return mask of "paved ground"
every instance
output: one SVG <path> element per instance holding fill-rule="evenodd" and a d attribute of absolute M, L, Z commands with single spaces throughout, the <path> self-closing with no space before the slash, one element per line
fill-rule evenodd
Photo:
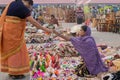
<path fill-rule="evenodd" d="M 120 34 L 118 34 L 110 32 L 98 32 L 94 29 L 93 31 L 92 29 L 92 35 L 95 39 L 97 44 L 101 44 L 104 43 L 110 46 L 116 47 L 120 46 Z"/>
<path fill-rule="evenodd" d="M 115 47 L 120 46 L 120 34 L 111 33 L 107 32 L 98 32 L 94 29 L 92 29 L 92 35 L 95 39 L 98 44 L 103 43 L 107 44 L 107 45 Z M 0 80 L 12 80 L 14 79 L 10 79 L 7 74 L 3 73 L 0 73 Z M 19 79 L 22 80 L 30 80 L 29 74 L 26 74 L 26 78 L 24 79 Z M 71 26 L 75 24 L 62 24 L 67 27 L 67 26 Z"/>
<path fill-rule="evenodd" d="M 4 73 L 0 73 L 0 80 L 30 80 L 29 74 L 26 74 L 26 78 L 24 79 L 12 79 L 7 75 L 9 74 Z"/>

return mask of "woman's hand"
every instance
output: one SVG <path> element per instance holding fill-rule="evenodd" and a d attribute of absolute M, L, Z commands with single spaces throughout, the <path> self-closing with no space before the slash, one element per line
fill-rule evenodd
<path fill-rule="evenodd" d="M 49 34 L 53 32 L 53 30 L 46 28 L 45 27 L 45 32 L 47 32 Z"/>
<path fill-rule="evenodd" d="M 70 37 L 62 35 L 62 33 L 58 33 L 57 31 L 53 29 L 52 32 L 56 34 L 58 36 L 66 40 L 67 41 L 71 40 L 70 39 Z"/>

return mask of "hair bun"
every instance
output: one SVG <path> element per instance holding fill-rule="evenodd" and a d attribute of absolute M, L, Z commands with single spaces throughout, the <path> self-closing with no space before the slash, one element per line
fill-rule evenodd
<path fill-rule="evenodd" d="M 30 5 L 33 5 L 33 0 L 25 0 L 23 1 L 28 1 Z"/>
<path fill-rule="evenodd" d="M 14 0 L 17 1 L 22 1 L 20 0 Z"/>

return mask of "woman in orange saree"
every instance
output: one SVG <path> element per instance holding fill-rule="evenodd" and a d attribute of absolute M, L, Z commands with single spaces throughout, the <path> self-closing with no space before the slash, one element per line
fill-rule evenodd
<path fill-rule="evenodd" d="M 29 21 L 39 29 L 41 29 L 47 32 L 52 32 L 49 29 L 42 27 L 41 26 L 39 23 L 30 16 L 30 12 L 29 8 L 33 5 L 33 1 L 31 0 L 18 0 L 11 2 L 5 9 L 2 14 L 0 20 L 0 61 L 1 67 L 0 65 L 1 71 L 1 72 L 5 72 L 9 73 L 10 77 L 15 78 L 23 78 L 25 73 L 28 73 L 29 71 L 29 58 L 26 45 L 24 38 L 25 27 L 26 25 L 26 20 L 28 20 Z"/>

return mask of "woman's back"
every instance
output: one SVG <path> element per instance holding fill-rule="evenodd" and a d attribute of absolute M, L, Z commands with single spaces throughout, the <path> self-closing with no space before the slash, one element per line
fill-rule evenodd
<path fill-rule="evenodd" d="M 13 1 L 10 5 L 8 9 L 7 16 L 13 16 L 18 17 L 22 19 L 24 19 L 29 16 L 30 16 L 30 10 L 24 5 L 22 1 Z"/>

